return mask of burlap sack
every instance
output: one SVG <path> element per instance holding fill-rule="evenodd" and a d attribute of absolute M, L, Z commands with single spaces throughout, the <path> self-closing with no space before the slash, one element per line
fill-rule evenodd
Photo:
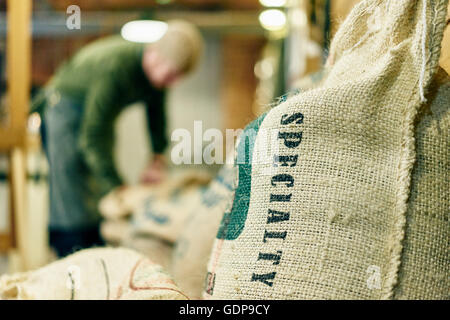
<path fill-rule="evenodd" d="M 142 206 L 143 202 L 149 198 L 167 198 L 176 191 L 186 187 L 200 185 L 206 185 L 211 179 L 211 175 L 205 171 L 199 170 L 184 170 L 180 172 L 172 173 L 169 178 L 162 182 L 157 184 L 147 185 L 137 185 L 117 188 L 113 190 L 108 194 L 102 198 L 99 204 L 99 210 L 104 218 L 115 220 L 125 218 L 131 215 Z"/>
<path fill-rule="evenodd" d="M 174 189 L 171 194 L 166 197 L 160 196 L 153 196 L 146 198 L 142 205 L 134 213 L 132 217 L 132 223 L 133 233 L 139 235 L 147 235 L 154 236 L 167 241 L 173 243 L 181 233 L 190 213 L 197 208 L 201 201 L 202 193 L 205 187 L 195 186 L 185 187 L 185 186 Z"/>
<path fill-rule="evenodd" d="M 114 189 L 101 199 L 99 203 L 99 211 L 104 218 L 110 220 L 117 220 L 129 217 L 133 212 L 148 196 L 157 192 L 156 186 L 137 185 L 133 186 L 121 187 Z"/>
<path fill-rule="evenodd" d="M 322 69 L 321 70 L 306 76 L 298 80 L 293 84 L 294 88 L 294 92 L 297 91 L 297 94 L 300 93 L 319 87 L 323 83 L 321 82 L 325 79 L 325 75 L 326 71 Z M 288 99 L 290 96 L 289 94 Z"/>
<path fill-rule="evenodd" d="M 32 272 L 21 274 L 1 276 L 0 281 L 0 299 L 52 300 L 104 300 L 117 299 L 150 300 L 165 299 L 172 300 L 186 299 L 185 295 L 178 289 L 169 276 L 162 271 L 161 267 L 139 254 L 131 250 L 105 248 L 107 249 L 94 249 L 84 250 Z"/>
<path fill-rule="evenodd" d="M 450 100 L 450 78 L 441 68 L 431 86 L 428 96 L 429 102 L 427 106 L 422 109 L 415 130 L 415 145 L 416 157 L 411 179 L 411 185 L 404 229 L 405 234 L 402 244 L 401 264 L 399 270 L 399 280 L 394 292 L 394 297 L 401 299 L 450 299 L 450 259 L 449 255 L 450 227 L 448 220 L 450 192 L 449 183 L 450 153 L 450 114 L 449 110 Z"/>
<path fill-rule="evenodd" d="M 177 284 L 183 292 L 187 294 L 190 298 L 197 299 L 201 297 L 204 285 L 205 274 L 207 270 L 207 265 L 215 237 L 222 217 L 225 211 L 229 210 L 233 201 L 234 191 L 236 187 L 236 178 L 237 168 L 232 165 L 224 165 L 216 177 L 204 191 L 201 196 L 201 201 L 190 214 L 175 244 L 175 249 L 172 257 L 171 274 Z"/>
<path fill-rule="evenodd" d="M 174 242 L 179 234 L 185 220 L 189 214 L 190 210 L 200 203 L 201 192 L 211 180 L 211 175 L 205 171 L 197 170 L 186 170 L 171 175 L 169 179 L 161 183 L 153 185 L 138 185 L 114 190 L 102 199 L 99 206 L 100 212 L 106 219 L 102 226 L 102 234 L 114 243 L 131 234 L 155 236 L 167 241 Z M 122 229 L 127 234 L 120 235 Z"/>
<path fill-rule="evenodd" d="M 170 243 L 153 236 L 137 235 L 131 234 L 121 242 L 121 246 L 127 248 L 131 249 L 143 255 L 162 267 L 164 270 L 168 270 L 172 277 L 173 276 L 170 271 L 172 260 L 173 245 Z M 188 294 L 182 290 L 183 293 Z"/>
<path fill-rule="evenodd" d="M 101 235 L 108 245 L 124 247 L 125 248 L 131 249 L 141 254 L 150 259 L 155 263 L 163 267 L 163 269 L 168 270 L 171 264 L 173 245 L 156 237 L 143 235 L 134 235 L 132 227 L 128 220 L 123 219 L 121 220 L 107 220 L 101 223 Z"/>
<path fill-rule="evenodd" d="M 113 245 L 119 245 L 123 243 L 127 239 L 132 236 L 133 232 L 132 226 L 128 219 L 118 219 L 116 220 L 106 220 L 102 222 L 100 228 L 100 232 L 102 237 L 108 244 Z"/>
<path fill-rule="evenodd" d="M 332 43 L 329 71 L 322 86 L 289 99 L 247 127 L 238 155 L 239 182 L 231 212 L 224 215 L 209 262 L 205 298 L 274 299 L 449 299 L 449 209 L 449 101 L 448 84 L 442 85 L 437 93 L 429 92 L 427 105 L 424 100 L 437 69 L 448 0 L 398 0 L 392 1 L 366 0 L 357 5 L 344 22 Z M 275 141 L 267 138 L 275 133 Z"/>

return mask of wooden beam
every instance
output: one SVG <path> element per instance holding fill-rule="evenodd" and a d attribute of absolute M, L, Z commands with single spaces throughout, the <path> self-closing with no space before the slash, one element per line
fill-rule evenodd
<path fill-rule="evenodd" d="M 224 111 L 224 125 L 225 129 L 236 129 L 243 128 L 256 117 L 253 111 L 253 105 L 255 101 L 255 93 L 257 84 L 257 80 L 254 73 L 254 66 L 260 57 L 262 49 L 265 43 L 264 37 L 260 36 L 239 35 L 225 36 L 223 42 L 223 73 L 221 98 Z"/>
<path fill-rule="evenodd" d="M 159 8 L 169 8 L 175 6 L 182 6 L 188 8 L 200 9 L 217 8 L 227 8 L 244 10 L 259 9 L 261 6 L 258 0 L 167 0 L 163 1 L 149 0 L 48 0 L 54 9 L 58 10 L 65 11 L 68 6 L 73 5 L 78 5 L 83 10 L 93 10 L 91 11 L 105 10 L 143 9 L 146 8 L 150 9 Z"/>
<path fill-rule="evenodd" d="M 9 184 L 11 196 L 11 207 L 13 211 L 12 222 L 13 237 L 12 241 L 16 248 L 13 254 L 16 254 L 20 262 L 15 271 L 23 271 L 29 268 L 28 258 L 31 254 L 27 236 L 28 232 L 26 188 L 26 168 L 25 143 L 27 120 L 29 110 L 31 57 L 31 18 L 32 0 L 7 0 L 7 22 L 8 26 L 7 41 L 7 54 L 8 92 L 10 111 L 10 143 L 10 170 Z"/>
<path fill-rule="evenodd" d="M 223 0 L 169 0 L 163 1 L 149 0 L 49 0 L 50 4 L 57 10 L 65 11 L 68 6 L 73 5 L 78 5 L 83 10 L 90 10 L 94 11 L 101 10 L 114 10 L 135 9 L 144 8 L 167 7 L 173 5 L 182 5 L 191 8 L 205 8 L 214 7 L 220 5 Z"/>
<path fill-rule="evenodd" d="M 224 3 L 227 8 L 235 9 L 248 10 L 257 9 L 261 8 L 261 4 L 260 4 L 259 0 L 225 0 Z"/>
<path fill-rule="evenodd" d="M 10 116 L 9 125 L 12 132 L 6 136 L 13 141 L 9 143 L 16 146 L 24 145 L 28 112 L 30 93 L 31 46 L 31 0 L 8 0 L 7 5 L 7 23 L 8 27 L 7 40 L 7 54 L 6 59 L 8 76 L 7 83 Z"/>
<path fill-rule="evenodd" d="M 11 246 L 9 234 L 0 234 L 0 253 L 4 253 L 8 252 Z"/>
<path fill-rule="evenodd" d="M 13 128 L 11 124 L 11 122 L 10 122 L 4 127 L 0 127 L 0 152 L 5 152 L 12 149 L 14 146 L 18 145 L 22 145 L 24 142 L 24 135 L 23 128 Z M 10 113 L 15 113 L 15 111 L 10 111 Z"/>

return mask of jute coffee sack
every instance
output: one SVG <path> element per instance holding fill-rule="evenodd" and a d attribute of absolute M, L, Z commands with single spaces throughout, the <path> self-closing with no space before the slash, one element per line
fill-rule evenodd
<path fill-rule="evenodd" d="M 143 235 L 135 235 L 132 231 L 132 225 L 126 220 L 108 220 L 101 223 L 101 235 L 108 245 L 118 246 L 134 250 L 149 258 L 158 265 L 161 265 L 166 271 L 170 266 L 172 255 L 173 245 L 156 237 Z"/>
<path fill-rule="evenodd" d="M 81 251 L 66 258 L 53 263 L 36 271 L 21 274 L 1 276 L 0 281 L 0 299 L 52 300 L 98 300 L 121 299 L 151 300 L 166 299 L 172 300 L 186 299 L 185 295 L 181 293 L 168 275 L 163 272 L 161 267 L 139 254 L 131 250 L 105 248 L 107 249 L 90 249 Z"/>
<path fill-rule="evenodd" d="M 192 185 L 194 186 L 184 186 L 173 189 L 171 193 L 167 196 L 151 196 L 146 198 L 140 207 L 134 213 L 132 217 L 132 226 L 134 234 L 143 235 L 151 235 L 167 241 L 173 243 L 181 233 L 190 213 L 197 208 L 201 202 L 201 198 L 204 186 Z"/>
<path fill-rule="evenodd" d="M 148 196 L 157 192 L 157 188 L 155 186 L 135 185 L 136 186 L 119 187 L 114 189 L 101 199 L 99 205 L 99 211 L 104 218 L 110 220 L 117 220 L 129 217 L 133 212 Z"/>
<path fill-rule="evenodd" d="M 449 204 L 449 113 L 448 82 L 432 85 L 437 69 L 448 1 L 399 0 L 391 1 L 366 0 L 356 6 L 338 31 L 331 45 L 331 57 L 326 78 L 321 87 L 303 93 L 289 99 L 247 127 L 240 143 L 238 157 L 239 181 L 231 211 L 224 215 L 209 262 L 205 298 L 227 299 L 447 299 L 450 291 L 448 210 Z M 275 131 L 275 142 L 268 138 Z"/>
<path fill-rule="evenodd" d="M 173 276 L 170 271 L 172 260 L 173 244 L 156 237 L 152 236 L 130 234 L 122 240 L 121 245 L 123 247 L 131 249 L 143 255 L 151 260 L 155 263 L 163 267 L 164 270 L 168 270 L 169 273 Z M 187 294 L 183 289 L 182 291 Z"/>
<path fill-rule="evenodd" d="M 111 245 L 119 245 L 125 240 L 129 238 L 133 234 L 131 223 L 126 219 L 119 219 L 117 220 L 106 220 L 101 223 L 100 231 L 101 235 L 106 242 Z"/>
<path fill-rule="evenodd" d="M 156 237 L 143 235 L 135 235 L 133 232 L 132 226 L 129 221 L 125 219 L 119 220 L 107 220 L 101 223 L 101 235 L 108 245 L 121 247 L 131 249 L 151 259 L 155 263 L 162 266 L 166 271 L 170 266 L 172 255 L 173 245 Z"/>
<path fill-rule="evenodd" d="M 184 170 L 184 171 L 173 173 L 164 181 L 158 184 L 146 185 L 139 185 L 120 187 L 115 189 L 101 199 L 99 206 L 99 210 L 104 218 L 115 220 L 125 218 L 131 215 L 142 206 L 142 203 L 148 198 L 166 198 L 170 196 L 174 190 L 178 190 L 184 187 L 199 185 L 206 185 L 211 179 L 211 175 L 205 171 L 199 170 Z"/>
<path fill-rule="evenodd" d="M 395 298 L 408 299 L 450 299 L 450 264 L 449 247 L 450 231 L 448 219 L 450 192 L 449 180 L 450 158 L 450 114 L 449 110 L 450 100 L 450 76 L 442 69 L 440 69 L 430 87 L 427 106 L 420 110 L 419 120 L 415 129 L 415 139 L 416 157 L 412 175 L 412 181 L 406 215 L 405 232 L 401 263 L 399 271 L 400 277 L 395 293 Z"/>
<path fill-rule="evenodd" d="M 207 264 L 214 240 L 222 217 L 225 211 L 229 211 L 233 201 L 234 191 L 236 187 L 236 178 L 237 168 L 233 165 L 225 164 L 216 177 L 204 191 L 201 196 L 201 202 L 190 212 L 182 231 L 175 244 L 175 248 L 172 259 L 171 274 L 177 284 L 190 298 L 197 299 L 201 297 L 204 286 L 205 274 L 207 270 Z"/>

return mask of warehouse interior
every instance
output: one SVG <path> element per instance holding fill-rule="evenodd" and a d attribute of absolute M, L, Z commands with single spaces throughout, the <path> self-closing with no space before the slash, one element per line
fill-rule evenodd
<path fill-rule="evenodd" d="M 0 0 L 0 275 L 10 274 L 38 269 L 60 258 L 49 243 L 50 181 L 50 167 L 41 139 L 42 114 L 30 113 L 30 107 L 61 66 L 85 46 L 112 35 L 126 36 L 123 31 L 126 24 L 135 21 L 168 21 L 179 19 L 189 22 L 199 30 L 203 40 L 203 50 L 197 67 L 167 91 L 166 110 L 170 144 L 164 152 L 168 175 L 163 182 L 168 184 L 179 179 L 184 180 L 187 197 L 194 201 L 189 188 L 204 188 L 221 170 L 223 163 L 194 160 L 180 164 L 170 160 L 173 149 L 177 142 L 172 133 L 183 130 L 193 137 L 191 158 L 196 159 L 202 157 L 209 143 L 204 139 L 196 140 L 200 123 L 202 134 L 209 129 L 222 131 L 241 129 L 304 86 L 313 87 L 320 77 L 327 60 L 331 42 L 340 24 L 360 0 L 20 0 Z M 119 114 L 115 122 L 114 163 L 126 186 L 142 186 L 141 175 L 153 153 L 146 126 L 144 103 L 136 102 Z M 130 231 L 120 224 L 103 225 L 102 232 L 112 232 L 104 245 L 129 247 L 145 255 L 146 245 L 132 244 L 120 237 Z M 439 66 L 450 73 L 450 30 L 447 25 Z M 188 210 L 187 204 L 173 210 Z M 165 237 L 164 241 L 173 241 L 172 237 Z M 217 230 L 208 231 L 215 234 Z"/>

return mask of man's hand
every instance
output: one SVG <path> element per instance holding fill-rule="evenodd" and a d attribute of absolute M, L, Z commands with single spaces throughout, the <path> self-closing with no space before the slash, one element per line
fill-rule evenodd
<path fill-rule="evenodd" d="M 141 176 L 141 178 L 140 182 L 146 184 L 152 184 L 161 182 L 166 176 L 166 167 L 167 169 L 166 161 L 163 155 L 155 155 L 153 160 L 150 164 L 144 171 Z"/>

